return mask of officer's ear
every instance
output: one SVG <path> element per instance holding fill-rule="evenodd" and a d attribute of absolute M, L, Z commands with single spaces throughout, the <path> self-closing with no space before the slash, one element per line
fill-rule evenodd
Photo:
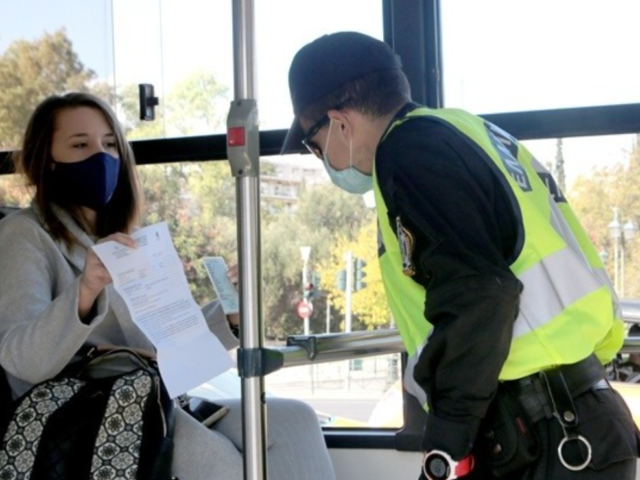
<path fill-rule="evenodd" d="M 352 140 L 353 136 L 355 115 L 355 111 L 347 109 L 341 110 L 328 110 L 327 115 L 333 123 L 332 129 L 335 132 L 331 135 L 338 135 L 346 141 Z"/>

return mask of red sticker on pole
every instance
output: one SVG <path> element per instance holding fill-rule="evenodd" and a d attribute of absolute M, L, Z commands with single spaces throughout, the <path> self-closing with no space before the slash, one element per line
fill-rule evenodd
<path fill-rule="evenodd" d="M 309 318 L 312 312 L 312 308 L 311 304 L 308 304 L 303 301 L 300 301 L 297 306 L 297 312 L 300 317 L 304 319 L 304 318 Z"/>

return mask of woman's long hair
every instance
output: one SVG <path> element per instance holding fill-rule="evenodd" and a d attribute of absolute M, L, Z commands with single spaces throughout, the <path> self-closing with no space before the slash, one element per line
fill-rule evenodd
<path fill-rule="evenodd" d="M 43 215 L 46 228 L 55 239 L 62 239 L 68 246 L 78 241 L 54 213 L 52 206 L 53 200 L 52 176 L 50 174 L 53 164 L 51 151 L 58 113 L 64 110 L 85 107 L 100 111 L 114 134 L 121 164 L 117 185 L 110 202 L 98 210 L 95 231 L 91 230 L 82 217 L 80 205 L 69 203 L 61 204 L 57 201 L 58 206 L 66 210 L 85 231 L 100 238 L 116 232 L 130 232 L 139 219 L 141 196 L 133 153 L 125 137 L 123 131 L 111 107 L 101 99 L 91 94 L 74 92 L 59 96 L 50 96 L 37 106 L 30 119 L 23 139 L 21 151 L 15 152 L 13 159 L 16 170 L 27 178 L 29 185 L 35 188 L 34 200 Z"/>

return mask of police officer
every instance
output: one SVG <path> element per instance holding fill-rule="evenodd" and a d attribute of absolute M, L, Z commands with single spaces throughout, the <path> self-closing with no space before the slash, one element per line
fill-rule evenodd
<path fill-rule="evenodd" d="M 427 108 L 412 102 L 399 57 L 383 42 L 359 33 L 342 32 L 320 37 L 298 51 L 289 70 L 289 84 L 295 119 L 283 146 L 283 154 L 303 145 L 322 161 L 333 183 L 350 193 L 361 194 L 374 188 L 380 232 L 380 263 L 389 303 L 409 355 L 404 385 L 428 410 L 422 445 L 424 455 L 421 478 L 440 480 L 459 478 L 590 479 L 634 479 L 638 447 L 638 432 L 622 399 L 608 385 L 603 367 L 620 349 L 624 334 L 617 300 L 598 255 L 550 174 L 517 140 L 493 124 L 461 110 Z"/>

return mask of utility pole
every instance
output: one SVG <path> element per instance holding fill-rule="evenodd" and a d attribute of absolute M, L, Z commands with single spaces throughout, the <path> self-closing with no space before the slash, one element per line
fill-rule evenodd
<path fill-rule="evenodd" d="M 309 300 L 304 294 L 308 284 L 308 263 L 310 255 L 311 247 L 309 246 L 304 246 L 300 248 L 301 257 L 303 261 L 302 279 L 303 297 L 303 302 L 309 306 Z M 309 317 L 308 315 L 304 317 L 304 335 L 309 335 L 310 332 Z"/>
<path fill-rule="evenodd" d="M 348 333 L 352 331 L 352 309 L 351 305 L 353 284 L 353 255 L 351 251 L 347 251 L 344 256 L 345 264 L 346 278 L 345 301 L 345 332 Z"/>

